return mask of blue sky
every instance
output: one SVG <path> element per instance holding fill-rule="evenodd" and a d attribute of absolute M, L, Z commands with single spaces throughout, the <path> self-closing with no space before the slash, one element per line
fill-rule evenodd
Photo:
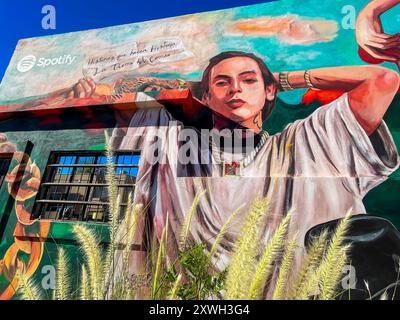
<path fill-rule="evenodd" d="M 156 0 L 149 1 L 127 0 L 98 1 L 92 0 L 45 0 L 0 1 L 0 37 L 1 41 L 0 50 L 0 79 L 2 79 L 18 40 L 24 38 L 34 37 L 103 27 L 175 16 L 186 14 L 227 8 L 265 2 L 269 0 L 170 0 L 166 1 Z M 53 5 L 56 9 L 56 30 L 42 30 L 41 22 L 44 15 L 41 12 L 44 5 Z"/>

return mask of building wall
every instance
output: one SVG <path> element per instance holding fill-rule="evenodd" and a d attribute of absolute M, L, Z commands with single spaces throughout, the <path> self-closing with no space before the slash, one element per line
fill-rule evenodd
<path fill-rule="evenodd" d="M 24 39 L 19 42 L 6 74 L 0 86 L 0 153 L 14 154 L 6 179 L 0 187 L 0 299 L 15 298 L 13 287 L 17 287 L 14 276 L 17 268 L 27 267 L 27 273 L 40 283 L 44 279 L 43 266 L 54 265 L 57 245 L 63 245 L 70 253 L 72 262 L 77 263 L 76 247 L 71 227 L 76 223 L 38 220 L 32 223 L 30 216 L 51 151 L 104 150 L 104 129 L 111 131 L 116 125 L 127 124 L 136 108 L 154 98 L 153 103 L 170 104 L 183 107 L 182 115 L 193 120 L 200 108 L 191 98 L 190 84 L 198 84 L 209 59 L 220 52 L 233 50 L 253 53 L 262 59 L 272 72 L 303 70 L 325 67 L 368 64 L 360 58 L 353 27 L 348 22 L 352 19 L 341 11 L 349 5 L 347 0 L 329 1 L 303 0 L 283 0 L 263 4 L 173 18 L 32 39 Z M 302 90 L 279 93 L 277 104 L 270 118 L 263 123 L 263 128 L 271 134 L 281 132 L 289 123 L 306 117 L 318 108 L 340 96 L 342 92 Z M 398 190 L 400 186 L 400 171 L 397 170 L 383 183 L 369 192 L 363 200 L 368 213 L 384 217 L 400 227 Z M 398 93 L 384 117 L 398 148 L 400 147 L 400 97 Z M 381 17 L 386 32 L 398 33 L 398 14 L 400 6 L 396 6 L 397 12 L 390 12 Z M 97 86 L 90 94 L 82 96 L 76 92 L 76 87 L 83 75 L 91 77 Z M 15 169 L 25 156 L 27 166 L 22 181 L 15 183 Z M 106 225 L 102 223 L 87 223 L 106 241 Z M 365 4 L 358 2 L 352 4 L 353 20 Z M 78 276 L 80 268 L 74 267 L 70 272 Z M 384 63 L 385 67 L 396 69 L 395 64 Z M 10 187 L 20 184 L 18 192 Z M 128 112 L 112 112 L 121 108 Z"/>

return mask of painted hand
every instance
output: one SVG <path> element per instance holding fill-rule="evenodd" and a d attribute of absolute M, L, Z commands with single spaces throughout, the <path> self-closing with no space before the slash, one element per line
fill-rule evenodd
<path fill-rule="evenodd" d="M 16 152 L 16 145 L 8 141 L 7 137 L 4 133 L 0 133 L 0 153 L 12 153 Z"/>
<path fill-rule="evenodd" d="M 96 83 L 90 78 L 82 78 L 72 87 L 68 93 L 67 97 L 70 98 L 85 98 L 90 97 L 92 96 L 96 89 Z"/>
<path fill-rule="evenodd" d="M 373 13 L 373 11 L 367 6 L 359 13 L 356 24 L 356 38 L 360 48 L 360 55 L 363 60 L 370 63 L 380 63 L 384 61 L 395 62 L 400 59 L 400 34 L 391 35 L 384 33 L 381 21 L 379 15 Z"/>

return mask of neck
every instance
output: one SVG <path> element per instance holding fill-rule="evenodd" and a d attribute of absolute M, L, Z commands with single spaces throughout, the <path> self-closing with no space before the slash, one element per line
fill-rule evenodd
<path fill-rule="evenodd" d="M 218 131 L 222 131 L 224 129 L 235 130 L 235 135 L 241 132 L 241 152 L 246 153 L 249 147 L 253 148 L 257 145 L 261 138 L 260 134 L 262 130 L 252 119 L 239 123 L 231 120 L 225 117 L 218 113 L 213 112 L 212 116 L 213 122 L 213 128 Z M 234 136 L 219 135 L 217 134 L 220 138 L 220 145 L 219 145 L 221 149 L 229 148 L 233 146 L 233 142 Z"/>
<path fill-rule="evenodd" d="M 229 130 L 237 129 L 241 129 L 245 130 L 248 129 L 252 131 L 256 134 L 259 134 L 262 130 L 262 119 L 261 112 L 253 118 L 251 118 L 241 122 L 236 122 L 232 120 L 225 117 L 217 112 L 212 112 L 213 123 L 213 127 L 220 131 L 224 129 L 231 129 Z"/>

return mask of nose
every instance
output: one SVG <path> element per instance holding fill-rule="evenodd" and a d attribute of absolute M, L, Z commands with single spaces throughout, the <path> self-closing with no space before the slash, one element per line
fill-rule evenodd
<path fill-rule="evenodd" d="M 236 94 L 238 92 L 242 92 L 242 89 L 239 81 L 235 80 L 236 81 L 232 81 L 230 88 L 229 93 L 232 95 Z"/>

